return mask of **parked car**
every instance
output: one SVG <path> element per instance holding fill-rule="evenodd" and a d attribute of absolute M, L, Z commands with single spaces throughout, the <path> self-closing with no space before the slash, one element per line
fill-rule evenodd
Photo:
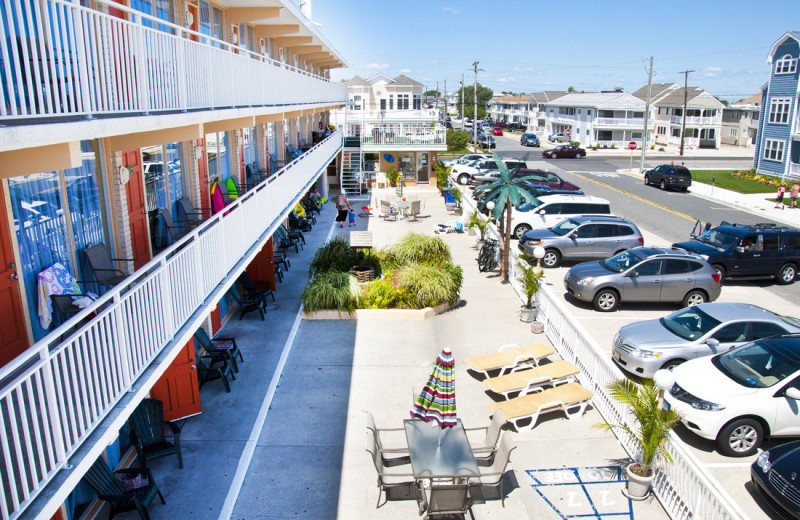
<path fill-rule="evenodd" d="M 800 466 L 800 441 L 794 441 L 777 446 L 761 453 L 757 459 L 751 466 L 751 483 L 756 491 L 775 512 L 778 517 L 800 519 L 800 498 L 798 498 L 798 474 L 797 470 Z"/>
<path fill-rule="evenodd" d="M 506 127 L 508 131 L 524 131 L 526 127 L 526 126 L 520 123 L 516 122 L 509 122 L 511 123 L 507 123 L 507 127 Z"/>
<path fill-rule="evenodd" d="M 490 159 L 492 155 L 484 153 L 469 153 L 461 156 L 455 159 L 444 161 L 444 165 L 449 167 L 451 166 L 455 167 L 457 165 L 465 165 L 480 159 Z"/>
<path fill-rule="evenodd" d="M 539 198 L 546 195 L 584 195 L 583 192 L 577 191 L 572 191 L 550 188 L 546 186 L 532 183 L 529 186 L 529 191 Z M 474 187 L 473 198 L 478 202 L 477 207 L 479 211 L 485 215 L 489 215 L 489 211 L 485 208 L 485 194 L 492 189 L 501 182 L 495 182 L 495 183 Z"/>
<path fill-rule="evenodd" d="M 736 278 L 745 279 L 775 277 L 777 283 L 783 285 L 790 284 L 795 280 L 800 264 L 800 229 L 768 224 L 746 225 L 733 224 L 717 226 L 689 241 L 673 244 L 673 247 L 681 248 L 704 256 L 721 276 L 723 280 Z"/>
<path fill-rule="evenodd" d="M 482 148 L 489 149 L 496 148 L 496 142 L 494 138 L 490 135 L 481 133 L 477 138 L 477 142 L 478 146 Z"/>
<path fill-rule="evenodd" d="M 554 148 L 543 151 L 542 156 L 554 159 L 567 157 L 579 159 L 586 156 L 586 150 L 574 145 L 568 144 L 566 145 L 561 145 Z"/>
<path fill-rule="evenodd" d="M 572 267 L 565 276 L 564 283 L 569 294 L 581 301 L 591 302 L 596 310 L 606 313 L 615 310 L 621 302 L 674 302 L 689 306 L 716 300 L 720 293 L 720 277 L 703 258 L 682 250 L 640 247 L 628 250 L 603 261 L 585 262 Z"/>
<path fill-rule="evenodd" d="M 566 133 L 560 132 L 561 133 L 556 133 L 550 134 L 547 139 L 551 142 L 567 142 L 567 143 L 571 141 L 570 137 Z"/>
<path fill-rule="evenodd" d="M 497 169 L 497 165 L 494 159 L 490 157 L 474 161 L 472 163 L 461 165 L 456 165 L 453 169 L 452 174 L 456 176 L 458 183 L 464 185 L 468 184 L 472 175 L 478 175 L 493 170 Z M 517 168 L 524 168 L 527 166 L 525 162 L 517 159 L 509 159 L 503 158 L 502 160 L 505 166 L 510 170 Z"/>
<path fill-rule="evenodd" d="M 503 121 L 499 121 L 501 122 L 495 122 L 493 126 L 496 128 L 498 128 L 498 127 L 503 129 L 507 128 L 507 123 Z"/>
<path fill-rule="evenodd" d="M 496 126 L 492 128 L 492 134 L 498 136 L 502 136 L 503 134 L 503 129 L 499 127 Z"/>
<path fill-rule="evenodd" d="M 686 192 L 691 185 L 692 181 L 691 173 L 689 169 L 682 166 L 668 165 L 660 165 L 655 168 L 644 171 L 644 184 L 649 186 L 652 185 L 658 186 L 663 190 L 670 188 L 677 188 Z"/>
<path fill-rule="evenodd" d="M 512 209 L 511 229 L 515 237 L 519 238 L 532 229 L 539 229 L 552 227 L 565 219 L 585 215 L 607 215 L 611 213 L 609 201 L 601 198 L 585 195 L 573 194 L 556 194 L 538 197 L 535 202 L 522 204 L 518 207 Z"/>
<path fill-rule="evenodd" d="M 641 232 L 631 221 L 612 216 L 587 216 L 569 218 L 550 228 L 532 230 L 525 233 L 519 239 L 518 246 L 520 250 L 532 256 L 536 247 L 544 247 L 544 255 L 542 259 L 542 265 L 547 268 L 558 267 L 563 260 L 572 260 L 603 259 L 631 248 L 642 246 L 644 242 Z"/>
<path fill-rule="evenodd" d="M 688 430 L 701 437 L 715 441 L 719 451 L 728 456 L 747 456 L 755 453 L 766 437 L 800 436 L 800 335 L 786 335 L 756 341 L 717 355 L 688 361 L 673 369 L 674 385 L 665 393 L 663 407 L 675 410 Z"/>
<path fill-rule="evenodd" d="M 782 316 L 752 304 L 742 303 L 713 302 L 685 308 L 662 318 L 637 322 L 623 326 L 614 338 L 612 358 L 622 369 L 639 377 L 652 378 L 658 369 L 670 369 L 688 360 L 720 353 L 754 340 L 790 333 L 800 333 L 800 319 Z"/>
<path fill-rule="evenodd" d="M 549 188 L 568 191 L 582 191 L 578 186 L 564 180 L 554 173 L 548 171 L 532 169 L 528 169 L 523 167 L 518 167 L 511 172 L 511 178 L 528 177 L 531 184 L 546 186 Z M 500 174 L 496 171 L 490 171 L 488 172 L 475 174 L 470 177 L 469 185 L 477 186 L 491 184 L 497 181 Z"/>
<path fill-rule="evenodd" d="M 531 133 L 524 133 L 520 138 L 520 145 L 525 146 L 540 147 L 540 143 L 539 138 L 535 134 Z"/>
<path fill-rule="evenodd" d="M 470 119 L 466 118 L 463 124 L 464 129 L 465 128 L 472 128 L 473 124 L 473 123 Z"/>

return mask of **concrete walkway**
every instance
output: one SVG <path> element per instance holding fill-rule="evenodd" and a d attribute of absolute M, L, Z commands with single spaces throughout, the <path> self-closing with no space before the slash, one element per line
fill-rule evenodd
<path fill-rule="evenodd" d="M 365 450 L 365 411 L 372 412 L 379 427 L 400 427 L 409 414 L 412 399 L 411 388 L 423 386 L 436 356 L 445 345 L 453 350 L 456 361 L 458 415 L 467 427 L 486 426 L 489 421 L 488 406 L 492 401 L 483 384 L 466 370 L 464 359 L 496 350 L 501 344 L 547 342 L 545 335 L 535 335 L 518 319 L 520 302 L 510 285 L 501 285 L 496 274 L 477 272 L 475 238 L 465 234 L 440 235 L 451 246 L 454 259 L 465 271 L 460 305 L 434 318 L 422 321 L 298 321 L 299 298 L 313 253 L 332 234 L 368 229 L 374 232 L 376 248 L 390 244 L 409 231 L 432 234 L 434 225 L 455 218 L 445 212 L 443 200 L 435 189 L 407 188 L 406 195 L 424 200 L 423 216 L 417 221 L 383 221 L 377 218 L 357 218 L 357 227 L 341 229 L 333 223 L 335 208 L 327 204 L 314 230 L 306 234 L 307 246 L 300 254 L 290 253 L 291 268 L 277 290 L 277 301 L 263 322 L 255 314 L 229 321 L 222 331 L 236 336 L 245 358 L 229 395 L 218 382 L 209 382 L 201 391 L 203 413 L 185 421 L 182 439 L 185 468 L 179 471 L 175 458 L 158 459 L 150 464 L 168 503 L 150 506 L 151 518 L 322 519 L 417 518 L 417 501 L 396 496 L 377 509 L 376 472 Z M 475 489 L 470 518 L 561 518 L 578 515 L 594 518 L 667 518 L 657 501 L 629 502 L 620 492 L 624 484 L 619 475 L 628 458 L 612 435 L 593 428 L 602 418 L 591 406 L 584 416 L 570 421 L 561 413 L 546 414 L 530 433 L 505 432 L 516 446 L 505 482 L 505 508 L 501 507 L 496 491 Z M 373 208 L 377 198 L 394 198 L 393 191 L 373 194 Z"/>

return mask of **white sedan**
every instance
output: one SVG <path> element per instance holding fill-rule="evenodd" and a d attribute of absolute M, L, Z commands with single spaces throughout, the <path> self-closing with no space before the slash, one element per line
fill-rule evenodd
<path fill-rule="evenodd" d="M 673 409 L 680 414 L 682 423 L 691 431 L 704 438 L 714 440 L 722 453 L 731 456 L 747 456 L 755 453 L 765 437 L 800 436 L 800 335 L 787 335 L 753 342 L 719 355 L 687 361 L 673 369 L 674 384 L 664 397 L 664 407 Z M 656 380 L 669 376 L 663 370 L 655 375 Z"/>

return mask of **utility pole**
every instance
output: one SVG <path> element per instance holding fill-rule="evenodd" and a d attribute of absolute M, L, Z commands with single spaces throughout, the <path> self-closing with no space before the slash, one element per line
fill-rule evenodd
<path fill-rule="evenodd" d="M 438 114 L 439 108 L 439 99 L 438 92 L 439 94 L 438 86 L 439 84 L 438 79 L 436 83 L 436 88 L 434 96 L 435 98 L 435 109 L 437 113 L 437 118 L 439 114 L 439 112 Z"/>
<path fill-rule="evenodd" d="M 477 152 L 477 73 L 479 69 L 477 67 L 480 61 L 476 60 L 473 64 L 474 72 L 474 106 L 473 129 L 473 134 L 474 152 Z"/>
<path fill-rule="evenodd" d="M 462 71 L 462 78 L 460 83 L 461 91 L 461 111 L 462 125 L 462 129 L 463 129 L 464 107 L 464 93 L 465 95 L 464 86 L 464 75 Z"/>
<path fill-rule="evenodd" d="M 646 108 L 644 115 L 644 127 L 642 145 L 642 150 L 640 164 L 640 174 L 644 172 L 646 152 L 648 144 L 648 130 L 649 114 L 651 98 L 651 91 L 653 71 L 653 58 L 651 55 L 650 60 L 647 95 Z"/>
<path fill-rule="evenodd" d="M 680 71 L 685 75 L 684 100 L 682 116 L 681 140 L 680 145 L 680 156 L 683 156 L 684 152 L 685 129 L 686 115 L 687 104 L 688 94 L 688 74 L 696 70 L 688 70 L 684 71 Z"/>
<path fill-rule="evenodd" d="M 444 80 L 444 116 L 445 122 L 446 122 L 448 114 L 448 106 L 447 91 L 446 80 Z"/>

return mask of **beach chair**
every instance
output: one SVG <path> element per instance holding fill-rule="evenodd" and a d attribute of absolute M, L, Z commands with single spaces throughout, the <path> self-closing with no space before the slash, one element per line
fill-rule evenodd
<path fill-rule="evenodd" d="M 500 347 L 497 352 L 478 357 L 468 358 L 466 361 L 470 368 L 475 371 L 481 373 L 489 379 L 489 371 L 500 370 L 498 375 L 501 376 L 512 369 L 519 366 L 538 366 L 538 360 L 548 356 L 556 352 L 553 348 L 543 344 L 536 344 L 521 348 L 515 344 L 508 344 Z"/>
<path fill-rule="evenodd" d="M 507 421 L 513 425 L 517 432 L 532 430 L 541 414 L 556 411 L 563 411 L 569 419 L 573 419 L 583 414 L 594 393 L 575 382 L 571 382 L 548 389 L 539 388 L 534 393 L 495 403 L 489 404 L 489 409 L 492 414 L 500 409 Z M 519 423 L 530 420 L 528 425 L 523 426 Z"/>
<path fill-rule="evenodd" d="M 509 399 L 511 394 L 518 393 L 523 396 L 533 392 L 535 388 L 546 386 L 556 386 L 574 381 L 579 369 L 567 361 L 561 360 L 532 368 L 512 369 L 511 373 L 497 377 L 485 379 L 483 383 L 493 392 Z"/>

